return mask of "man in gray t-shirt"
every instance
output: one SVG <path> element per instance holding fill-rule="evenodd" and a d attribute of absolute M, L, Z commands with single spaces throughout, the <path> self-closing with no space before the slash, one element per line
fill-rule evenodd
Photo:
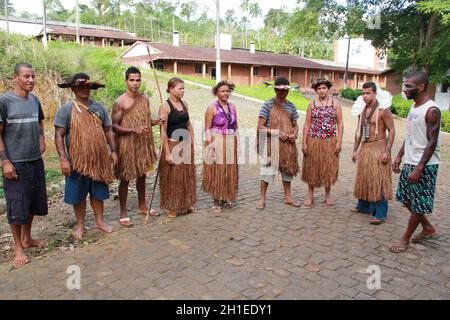
<path fill-rule="evenodd" d="M 8 92 L 0 96 L 0 157 L 2 162 L 3 184 L 7 206 L 7 216 L 15 242 L 15 264 L 23 265 L 29 262 L 24 250 L 30 247 L 39 247 L 46 246 L 46 241 L 31 239 L 31 226 L 35 215 L 44 216 L 48 214 L 44 164 L 41 156 L 45 149 L 45 143 L 43 121 L 44 117 L 41 105 L 37 97 L 31 93 L 35 84 L 35 74 L 30 64 L 23 62 L 16 65 L 14 72 L 15 87 L 13 91 Z"/>

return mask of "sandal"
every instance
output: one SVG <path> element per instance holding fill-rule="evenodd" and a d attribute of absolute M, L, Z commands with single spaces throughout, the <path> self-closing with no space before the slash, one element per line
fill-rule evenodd
<path fill-rule="evenodd" d="M 119 220 L 120 225 L 126 228 L 130 228 L 134 227 L 134 225 L 130 218 L 128 217 L 124 218 L 123 218 Z"/>
<path fill-rule="evenodd" d="M 296 201 L 288 202 L 285 201 L 284 203 L 287 205 L 289 205 L 297 208 L 301 207 L 301 203 L 300 201 Z"/>
<path fill-rule="evenodd" d="M 232 203 L 230 202 L 224 201 L 220 201 L 220 206 L 230 209 L 233 208 Z"/>
<path fill-rule="evenodd" d="M 222 213 L 223 211 L 221 207 L 219 206 L 213 206 L 212 208 L 214 213 Z"/>
<path fill-rule="evenodd" d="M 381 219 L 373 218 L 369 220 L 369 223 L 373 225 L 380 225 L 384 223 L 385 223 L 385 219 Z"/>
<path fill-rule="evenodd" d="M 398 243 L 390 246 L 389 250 L 393 253 L 402 253 L 406 251 L 409 247 L 409 245 L 405 245 L 400 243 Z"/>
<path fill-rule="evenodd" d="M 336 202 L 332 199 L 326 199 L 324 202 L 326 206 L 332 207 L 335 206 Z"/>
<path fill-rule="evenodd" d="M 305 203 L 303 203 L 306 208 L 312 208 L 314 203 L 314 202 L 315 201 L 311 200 L 308 199 L 303 202 Z"/>
<path fill-rule="evenodd" d="M 167 217 L 173 218 L 177 218 L 177 213 L 172 211 L 167 214 L 169 216 Z"/>
<path fill-rule="evenodd" d="M 439 238 L 439 236 L 437 232 L 436 232 L 432 234 L 425 234 L 421 232 L 412 238 L 412 242 L 417 243 L 421 242 L 422 241 L 435 239 Z"/>
<path fill-rule="evenodd" d="M 160 212 L 159 214 L 156 210 L 153 209 L 150 209 L 150 210 L 148 214 L 149 216 L 156 217 L 160 216 Z"/>

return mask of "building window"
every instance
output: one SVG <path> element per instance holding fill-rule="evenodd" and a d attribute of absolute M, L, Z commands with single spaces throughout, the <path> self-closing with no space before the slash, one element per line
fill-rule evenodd
<path fill-rule="evenodd" d="M 244 70 L 248 70 L 249 68 L 249 66 L 248 65 L 244 65 L 243 68 Z"/>
<path fill-rule="evenodd" d="M 259 72 L 259 67 L 253 67 L 253 76 L 258 76 Z"/>
<path fill-rule="evenodd" d="M 274 69 L 273 67 L 273 75 L 274 77 L 278 77 L 280 73 L 279 68 L 275 67 Z"/>
<path fill-rule="evenodd" d="M 162 62 L 155 62 L 154 65 L 156 70 L 164 71 L 165 69 L 164 63 Z"/>
<path fill-rule="evenodd" d="M 114 40 L 112 39 L 109 40 L 109 44 L 112 48 L 114 45 Z"/>
<path fill-rule="evenodd" d="M 186 66 L 190 65 L 186 62 L 179 62 L 179 64 L 177 65 L 182 66 Z"/>
<path fill-rule="evenodd" d="M 196 63 L 195 66 L 195 73 L 198 74 L 202 74 L 203 72 L 203 64 L 201 63 Z"/>
<path fill-rule="evenodd" d="M 339 78 L 340 80 L 344 80 L 344 73 L 339 73 Z"/>

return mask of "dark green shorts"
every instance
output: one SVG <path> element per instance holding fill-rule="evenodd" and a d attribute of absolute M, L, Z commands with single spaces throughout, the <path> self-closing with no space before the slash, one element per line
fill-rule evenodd
<path fill-rule="evenodd" d="M 433 210 L 435 192 L 437 176 L 439 165 L 430 165 L 425 167 L 420 180 L 418 184 L 412 184 L 408 183 L 408 179 L 412 172 L 415 170 L 416 166 L 405 164 L 402 171 L 396 194 L 396 199 L 401 202 L 410 206 L 412 211 L 417 214 L 431 214 Z"/>

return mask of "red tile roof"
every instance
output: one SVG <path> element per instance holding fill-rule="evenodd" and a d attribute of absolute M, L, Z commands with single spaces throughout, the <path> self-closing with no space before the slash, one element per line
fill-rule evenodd
<path fill-rule="evenodd" d="M 301 57 L 284 54 L 278 54 L 267 52 L 257 51 L 253 54 L 247 49 L 234 49 L 230 50 L 220 50 L 222 63 L 228 63 L 261 66 L 286 67 L 338 71 L 345 72 L 345 67 L 327 65 L 315 62 Z M 133 50 L 137 45 L 147 45 L 151 48 L 155 49 L 160 52 L 153 57 L 154 60 L 176 60 L 187 61 L 212 62 L 216 61 L 216 48 L 209 48 L 189 46 L 181 46 L 177 47 L 167 44 L 144 42 L 138 41 L 127 50 L 122 56 Z M 381 74 L 381 71 L 370 69 L 363 69 L 349 68 L 349 72 L 373 74 Z"/>
<path fill-rule="evenodd" d="M 99 28 L 79 28 L 80 36 L 87 37 L 108 38 L 115 39 L 132 40 L 137 41 L 141 39 L 132 34 L 118 29 L 114 30 L 107 30 Z M 76 36 L 76 28 L 72 27 L 51 25 L 47 25 L 47 33 L 55 35 L 71 35 Z"/>
<path fill-rule="evenodd" d="M 321 68 L 321 65 L 303 58 L 282 54 L 277 54 L 266 52 L 256 51 L 253 55 L 249 50 L 243 49 L 234 49 L 230 50 L 221 50 L 221 59 L 222 63 L 244 64 L 260 65 L 263 66 L 298 67 L 314 69 L 315 68 Z M 140 44 L 146 45 L 161 52 L 162 53 L 156 55 L 158 59 L 167 60 L 201 61 L 210 62 L 216 62 L 216 48 L 208 48 L 188 46 L 182 46 L 176 47 L 168 44 L 141 42 L 136 42 L 127 52 L 133 49 L 133 47 Z"/>

